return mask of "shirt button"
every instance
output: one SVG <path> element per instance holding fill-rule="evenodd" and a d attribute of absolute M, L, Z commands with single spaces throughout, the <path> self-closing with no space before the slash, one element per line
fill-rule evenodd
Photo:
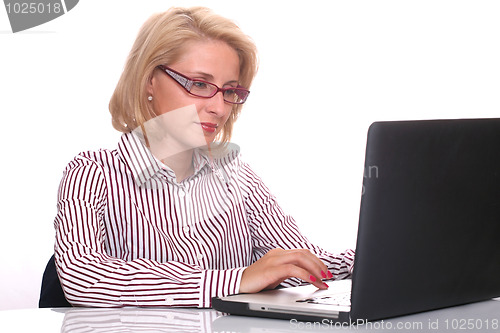
<path fill-rule="evenodd" d="M 199 253 L 197 256 L 198 261 L 199 260 L 202 260 L 204 256 L 203 254 Z"/>
<path fill-rule="evenodd" d="M 184 197 L 185 196 L 185 192 L 183 190 L 179 190 L 179 194 L 178 192 L 179 197 Z"/>
<path fill-rule="evenodd" d="M 184 232 L 187 233 L 189 232 L 190 228 L 188 226 L 184 226 L 183 229 Z"/>
<path fill-rule="evenodd" d="M 171 297 L 167 297 L 165 301 L 166 305 L 172 305 L 174 303 L 174 299 Z"/>

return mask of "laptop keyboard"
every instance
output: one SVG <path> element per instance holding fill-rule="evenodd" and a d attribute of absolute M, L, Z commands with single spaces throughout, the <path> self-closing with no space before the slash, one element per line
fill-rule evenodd
<path fill-rule="evenodd" d="M 316 297 L 309 298 L 297 300 L 296 302 L 302 303 L 321 304 L 326 305 L 345 306 L 349 306 L 351 305 L 350 298 L 350 292 L 345 292 L 347 293 L 339 293 L 328 295 L 324 295 Z"/>

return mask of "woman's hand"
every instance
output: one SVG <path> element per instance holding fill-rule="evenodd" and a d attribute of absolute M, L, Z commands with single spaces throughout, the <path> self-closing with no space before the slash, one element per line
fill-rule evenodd
<path fill-rule="evenodd" d="M 245 269 L 243 273 L 240 285 L 240 293 L 251 293 L 258 292 L 265 289 L 273 289 L 283 281 L 288 278 L 295 277 L 311 283 L 320 289 L 327 289 L 329 286 L 322 282 L 322 278 L 331 278 L 332 274 L 328 271 L 327 266 L 307 249 L 301 249 L 285 250 L 277 248 L 270 251 L 257 261 Z"/>

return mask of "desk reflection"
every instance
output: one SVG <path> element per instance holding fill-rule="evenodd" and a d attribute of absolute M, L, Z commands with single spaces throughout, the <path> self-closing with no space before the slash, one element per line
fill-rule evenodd
<path fill-rule="evenodd" d="M 385 332 L 406 331 L 435 332 L 454 331 L 464 329 L 468 331 L 495 332 L 500 332 L 500 299 L 497 299 L 400 317 L 353 326 L 341 326 L 326 322 L 318 323 L 309 323 L 285 320 L 226 315 L 212 309 L 132 308 L 89 308 L 53 309 L 52 311 L 65 312 L 61 332 L 200 332 L 238 332 L 267 333 L 317 331 L 353 330 L 368 332 Z"/>
<path fill-rule="evenodd" d="M 161 308 L 75 308 L 60 310 L 56 309 L 52 310 L 64 312 L 64 319 L 61 330 L 62 333 L 89 332 L 176 332 L 222 332 L 226 333 L 233 332 L 303 332 L 303 326 L 292 324 L 287 320 L 237 316 L 232 316 L 210 309 L 183 309 Z"/>
<path fill-rule="evenodd" d="M 211 326 L 215 319 L 224 314 L 210 309 L 192 309 L 138 308 L 74 308 L 65 312 L 64 321 L 61 329 L 61 333 L 88 332 L 183 332 L 212 332 Z"/>

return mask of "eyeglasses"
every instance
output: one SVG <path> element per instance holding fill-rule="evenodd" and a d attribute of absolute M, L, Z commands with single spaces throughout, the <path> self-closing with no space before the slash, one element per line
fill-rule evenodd
<path fill-rule="evenodd" d="M 220 90 L 222 93 L 224 101 L 233 104 L 243 104 L 247 99 L 250 91 L 238 85 L 237 87 L 220 88 L 215 84 L 202 80 L 192 79 L 164 65 L 156 66 L 172 78 L 186 90 L 191 95 L 204 98 L 210 98 L 216 95 Z"/>

